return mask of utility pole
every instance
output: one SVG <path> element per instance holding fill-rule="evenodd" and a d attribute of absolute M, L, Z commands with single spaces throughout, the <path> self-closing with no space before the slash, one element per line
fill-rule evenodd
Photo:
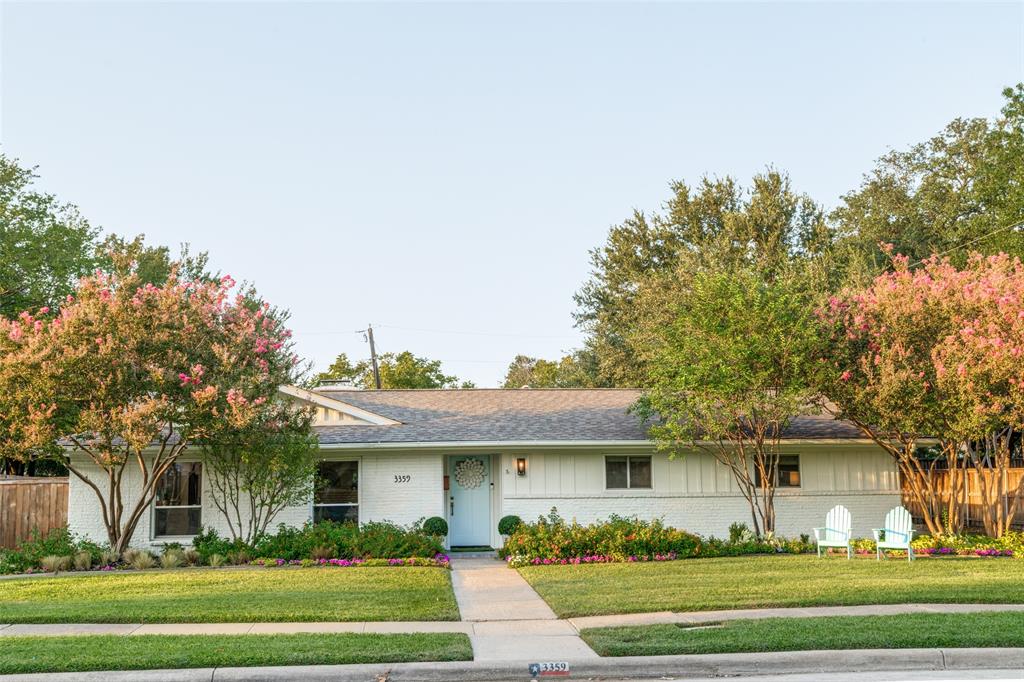
<path fill-rule="evenodd" d="M 377 390 L 381 390 L 381 381 L 377 357 L 375 348 L 372 325 L 368 325 L 366 333 L 370 348 L 372 366 L 375 384 Z"/>

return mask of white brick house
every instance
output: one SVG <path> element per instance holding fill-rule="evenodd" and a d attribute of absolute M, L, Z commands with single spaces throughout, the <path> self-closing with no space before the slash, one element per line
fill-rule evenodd
<path fill-rule="evenodd" d="M 449 520 L 451 546 L 498 546 L 497 522 L 508 513 L 530 520 L 556 507 L 562 516 L 588 522 L 613 514 L 663 519 L 667 524 L 705 535 L 725 536 L 731 522 L 749 522 L 749 509 L 727 470 L 708 454 L 695 451 L 675 460 L 655 451 L 638 419 L 627 411 L 639 392 L 615 389 L 491 389 L 366 391 L 325 388 L 312 392 L 287 387 L 286 394 L 317 406 L 317 429 L 322 455 L 321 476 L 330 483 L 304 505 L 287 508 L 271 524 L 299 525 L 317 519 L 387 520 L 406 525 L 433 515 Z M 853 425 L 822 417 L 798 418 L 786 433 L 776 501 L 778 533 L 788 537 L 811 532 L 831 506 L 844 503 L 852 512 L 855 535 L 866 536 L 901 499 L 897 469 L 889 456 L 862 436 Z M 226 523 L 212 503 L 199 456 L 184 455 L 161 486 L 160 496 L 134 533 L 134 546 L 188 541 L 197 528 L 210 525 L 226 535 Z M 95 494 L 72 475 L 69 487 L 69 525 L 73 531 L 103 541 L 105 535 Z M 133 485 L 129 472 L 124 485 Z"/>

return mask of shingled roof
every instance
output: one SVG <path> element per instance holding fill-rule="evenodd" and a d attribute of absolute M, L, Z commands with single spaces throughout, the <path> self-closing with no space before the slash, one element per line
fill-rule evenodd
<path fill-rule="evenodd" d="M 396 425 L 346 425 L 317 427 L 321 444 L 492 442 L 646 441 L 646 430 L 629 408 L 641 394 L 636 389 L 473 389 L 368 391 L 325 388 L 315 392 L 400 422 Z M 783 437 L 795 439 L 858 439 L 863 437 L 854 425 L 823 416 L 795 419 Z"/>

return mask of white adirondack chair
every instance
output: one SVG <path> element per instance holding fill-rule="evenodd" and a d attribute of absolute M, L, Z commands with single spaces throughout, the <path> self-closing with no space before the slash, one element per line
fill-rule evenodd
<path fill-rule="evenodd" d="M 876 546 L 877 560 L 881 559 L 883 550 L 890 549 L 903 550 L 907 552 L 908 561 L 912 561 L 914 557 L 911 543 L 914 533 L 911 516 L 908 510 L 901 506 L 888 511 L 884 521 L 884 529 L 873 529 Z"/>
<path fill-rule="evenodd" d="M 818 557 L 822 557 L 822 549 L 833 547 L 846 549 L 848 559 L 852 557 L 851 540 L 852 519 L 849 510 L 841 505 L 837 505 L 828 512 L 825 519 L 825 527 L 813 528 L 817 546 Z"/>

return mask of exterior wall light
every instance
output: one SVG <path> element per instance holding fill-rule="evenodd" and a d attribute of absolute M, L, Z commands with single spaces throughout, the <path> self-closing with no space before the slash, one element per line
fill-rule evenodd
<path fill-rule="evenodd" d="M 521 477 L 525 477 L 527 472 L 527 458 L 516 458 L 516 470 L 517 476 Z"/>

